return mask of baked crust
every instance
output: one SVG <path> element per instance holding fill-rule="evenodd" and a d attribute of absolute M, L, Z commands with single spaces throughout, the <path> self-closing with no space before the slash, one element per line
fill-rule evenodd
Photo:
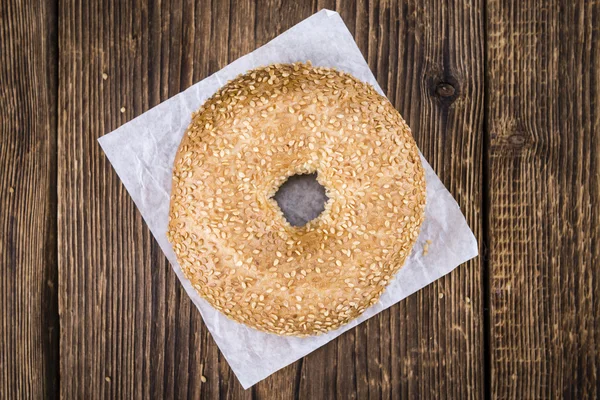
<path fill-rule="evenodd" d="M 388 100 L 376 92 L 373 87 L 337 70 L 298 63 L 273 65 L 253 70 L 227 83 L 195 113 L 178 150 L 174 165 L 168 238 L 172 244 L 181 268 L 196 290 L 213 306 L 231 319 L 263 331 L 283 335 L 305 336 L 319 334 L 335 329 L 357 317 L 376 302 L 394 274 L 402 267 L 416 240 L 423 220 L 426 197 L 424 172 L 417 148 L 408 126 Z M 322 214 L 302 227 L 293 227 L 286 220 L 272 196 L 290 175 L 317 172 L 319 183 L 325 187 L 329 199 Z"/>

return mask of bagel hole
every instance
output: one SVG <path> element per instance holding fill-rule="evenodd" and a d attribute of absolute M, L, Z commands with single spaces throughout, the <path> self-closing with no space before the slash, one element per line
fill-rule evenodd
<path fill-rule="evenodd" d="M 287 221 L 293 226 L 300 227 L 315 219 L 324 211 L 326 202 L 329 200 L 326 194 L 325 188 L 318 182 L 316 173 L 310 174 L 300 174 L 291 176 L 282 184 L 274 195 L 274 199 L 277 203 Z"/>

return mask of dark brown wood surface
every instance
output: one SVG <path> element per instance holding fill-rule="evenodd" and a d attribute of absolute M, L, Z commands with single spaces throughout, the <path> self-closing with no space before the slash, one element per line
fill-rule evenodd
<path fill-rule="evenodd" d="M 223 399 L 588 398 L 600 397 L 600 244 L 600 1 L 515 2 L 492 0 L 307 1 L 77 0 L 7 1 L 0 4 L 0 210 L 0 398 L 192 398 Z M 323 7 L 339 11 L 385 92 L 413 129 L 417 144 L 461 207 L 480 244 L 481 256 L 244 392 L 97 143 L 98 138 L 261 45 Z"/>
<path fill-rule="evenodd" d="M 488 208 L 490 337 L 491 394 L 496 397 L 551 398 L 600 398 L 600 46 L 600 1 L 575 1 L 552 3 L 540 8 L 538 1 L 501 2 L 495 0 L 488 3 L 488 98 L 487 105 Z"/>
<path fill-rule="evenodd" d="M 56 185 L 57 161 L 56 122 L 57 76 L 56 12 L 53 5 L 45 2 L 27 4 L 23 2 L 9 0 L 0 2 L 0 398 L 57 398 L 58 378 L 58 334 L 57 279 L 56 222 L 57 196 Z"/>

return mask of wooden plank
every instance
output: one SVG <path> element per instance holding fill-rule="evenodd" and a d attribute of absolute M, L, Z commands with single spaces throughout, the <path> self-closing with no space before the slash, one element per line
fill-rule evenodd
<path fill-rule="evenodd" d="M 56 69 L 58 60 L 55 39 L 56 1 L 2 1 L 0 8 L 0 164 L 0 283 L 0 398 L 55 398 L 58 387 L 58 334 L 56 226 Z"/>
<path fill-rule="evenodd" d="M 242 41 L 242 34 L 229 26 L 250 8 L 232 10 L 228 2 L 174 1 L 97 1 L 83 2 L 71 0 L 60 6 L 59 137 L 58 141 L 59 255 L 61 330 L 61 396 L 68 398 L 241 398 L 251 396 L 251 391 L 244 392 L 223 358 L 135 207 L 98 145 L 96 139 L 226 65 L 231 53 L 245 51 L 254 44 Z M 253 27 L 252 12 L 245 26 Z"/>
<path fill-rule="evenodd" d="M 600 281 L 598 277 L 600 262 L 600 63 L 600 2 L 557 0 L 541 5 L 536 1 L 509 2 L 490 0 L 487 11 L 489 100 L 486 105 L 489 131 L 488 145 L 490 259 L 491 394 L 496 398 L 599 398 L 600 337 Z"/>
<path fill-rule="evenodd" d="M 370 2 L 368 8 L 369 29 L 361 28 L 369 38 L 369 48 L 363 50 L 383 89 L 407 121 L 422 152 L 459 204 L 477 238 L 482 239 L 482 169 L 484 78 L 484 30 L 483 1 L 449 2 L 430 0 L 426 1 L 403 1 L 397 4 Z M 368 345 L 356 343 L 357 358 L 366 358 L 369 397 L 414 398 L 482 398 L 484 394 L 482 260 L 479 256 L 367 323 Z"/>

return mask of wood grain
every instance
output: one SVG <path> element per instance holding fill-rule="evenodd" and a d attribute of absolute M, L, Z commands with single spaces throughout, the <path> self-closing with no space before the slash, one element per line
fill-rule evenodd
<path fill-rule="evenodd" d="M 497 398 L 598 398 L 600 377 L 600 282 L 598 275 L 600 260 L 600 158 L 600 5 L 599 1 L 552 1 L 542 5 L 536 1 L 509 2 L 489 0 L 487 15 L 488 44 L 487 58 L 489 99 L 487 103 L 489 200 L 491 396 Z"/>
<path fill-rule="evenodd" d="M 58 390 L 58 330 L 56 258 L 56 131 L 56 79 L 57 57 L 55 35 L 56 20 L 55 1 L 14 1 L 2 1 L 0 8 L 0 330 L 0 398 L 55 398 Z"/>
<path fill-rule="evenodd" d="M 396 9 L 383 2 L 377 7 L 370 3 L 367 58 L 381 85 L 411 127 L 420 149 L 459 204 L 477 238 L 482 239 L 482 175 L 484 76 L 484 28 L 483 1 L 459 2 L 415 1 L 399 4 Z M 374 381 L 369 381 L 369 395 L 381 393 L 383 398 L 482 398 L 484 394 L 482 259 L 476 258 L 368 322 L 368 341 L 362 341 L 369 370 L 375 373 Z M 377 387 L 377 367 L 369 349 L 373 337 L 379 337 L 380 363 L 388 366 L 388 384 Z M 444 86 L 452 87 L 453 94 L 439 90 Z M 385 368 L 381 368 L 381 381 L 386 382 Z"/>
<path fill-rule="evenodd" d="M 178 398 L 219 398 L 219 355 L 197 312 L 190 302 L 119 180 L 96 142 L 97 138 L 192 84 L 193 73 L 208 74 L 211 61 L 202 58 L 202 49 L 209 48 L 212 40 L 209 20 L 215 15 L 228 15 L 228 9 L 205 7 L 204 3 L 164 2 L 73 2 L 64 3 L 60 9 L 60 23 L 59 126 L 59 257 L 61 329 L 61 396 L 68 398 Z M 203 375 L 208 379 L 206 385 L 200 381 Z M 203 60 L 194 64 L 194 56 Z"/>
<path fill-rule="evenodd" d="M 62 397 L 138 397 L 269 398 L 276 394 L 280 398 L 357 398 L 438 397 L 441 392 L 449 397 L 483 397 L 481 264 L 476 259 L 450 275 L 250 389 L 244 392 L 216 347 L 118 179 L 96 143 L 97 138 L 276 36 L 324 6 L 340 11 L 384 89 L 410 123 L 421 148 L 459 202 L 476 234 L 481 236 L 481 157 L 483 109 L 483 18 L 481 4 L 449 8 L 442 2 L 358 2 L 347 8 L 346 3 L 280 2 L 276 1 L 244 2 L 132 2 L 68 2 L 60 8 L 59 138 L 58 143 L 59 252 Z M 456 86 L 457 96 L 440 98 L 435 87 L 446 80 Z"/>
<path fill-rule="evenodd" d="M 7 0 L 0 5 L 0 320 L 0 398 L 181 398 L 232 399 L 561 398 L 599 398 L 600 362 L 600 160 L 600 1 L 406 0 L 222 0 L 137 0 L 47 1 Z M 323 7 L 339 11 L 386 94 L 409 123 L 423 153 L 462 208 L 485 254 L 244 392 L 95 140 L 261 45 Z"/>

